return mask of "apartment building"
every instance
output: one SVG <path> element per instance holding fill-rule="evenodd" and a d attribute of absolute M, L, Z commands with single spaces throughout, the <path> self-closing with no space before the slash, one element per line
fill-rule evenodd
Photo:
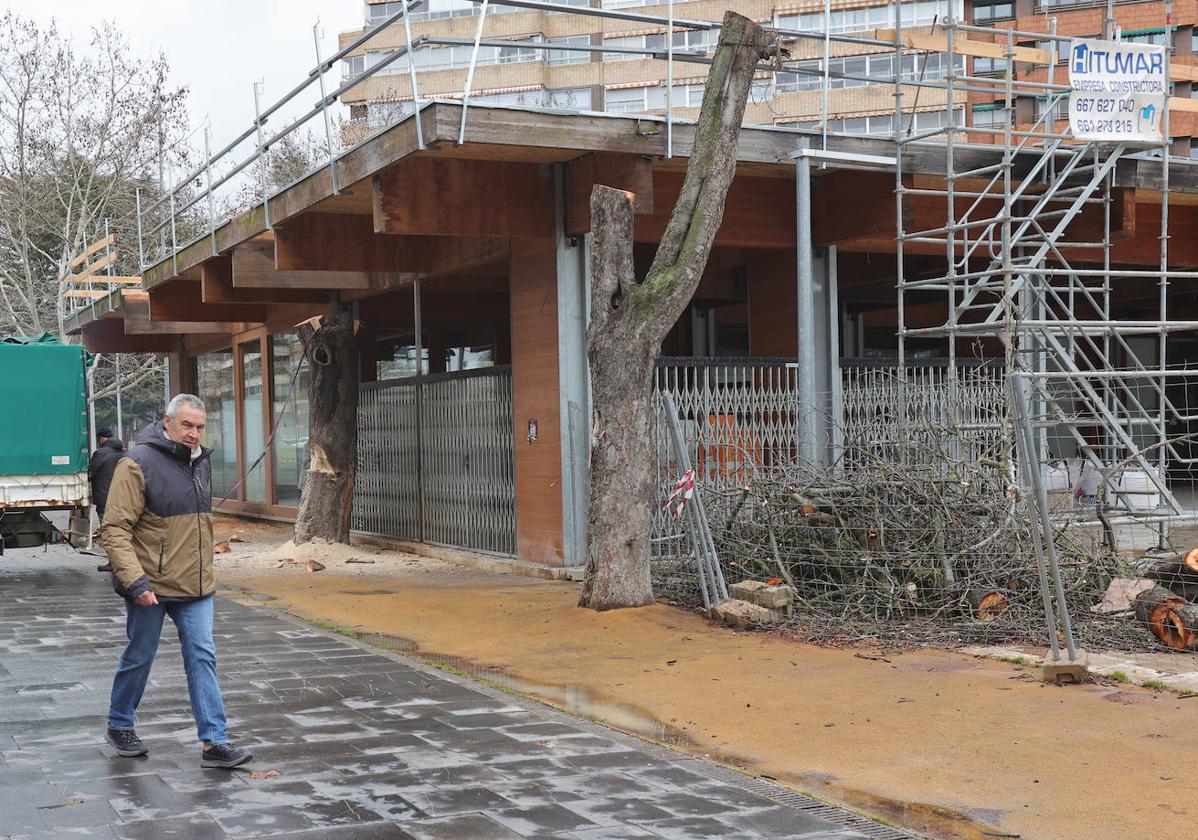
<path fill-rule="evenodd" d="M 1106 33 L 1107 4 L 1096 0 L 969 0 L 969 21 L 977 25 L 1028 32 L 1054 33 L 1060 36 L 1103 38 Z M 1173 64 L 1198 65 L 1198 4 L 1192 0 L 1178 0 L 1168 8 L 1166 3 L 1119 0 L 1113 6 L 1113 35 L 1124 41 L 1170 46 Z M 1031 82 L 1066 82 L 1068 44 L 1060 41 L 1019 39 L 1014 45 L 1036 47 L 1052 52 L 1055 43 L 1057 63 L 1054 67 L 1017 62 L 1013 69 L 1017 78 Z M 1014 102 L 1013 125 L 1029 126 L 1050 109 L 1049 117 L 1060 131 L 1067 127 L 1067 105 L 1048 96 L 1018 96 Z M 1198 159 L 1198 114 L 1174 110 L 1169 121 L 1174 154 Z M 995 126 L 1006 122 L 1006 102 L 990 95 L 970 93 L 968 125 Z M 1006 73 L 1007 61 L 996 58 L 971 58 L 971 73 L 1001 77 Z M 1193 84 L 1176 81 L 1173 96 L 1194 97 Z M 1007 36 L 997 33 L 994 40 L 1005 43 Z M 983 135 L 971 139 L 987 140 Z"/>
<path fill-rule="evenodd" d="M 678 25 L 673 32 L 674 63 L 672 85 L 668 85 L 668 62 L 633 51 L 667 50 L 668 27 L 662 24 L 490 5 L 483 37 L 526 42 L 531 46 L 490 46 L 481 48 L 471 94 L 472 102 L 536 106 L 586 111 L 665 114 L 668 101 L 679 119 L 697 117 L 706 77 L 706 66 L 685 61 L 686 54 L 708 54 L 714 49 L 715 32 Z M 792 56 L 800 61 L 794 72 L 761 72 L 747 108 L 745 123 L 819 125 L 826 107 L 829 130 L 888 136 L 893 130 L 894 96 L 893 83 L 872 83 L 862 78 L 834 78 L 825 104 L 821 71 L 824 43 L 804 38 L 793 43 Z M 460 98 L 466 82 L 480 5 L 466 0 L 428 0 L 409 15 L 413 41 L 429 40 L 414 53 L 419 98 Z M 760 22 L 808 32 L 824 29 L 823 0 L 737 0 L 676 0 L 673 9 L 676 20 L 720 20 L 729 7 Z M 400 57 L 342 97 L 355 119 L 377 127 L 410 111 L 414 93 L 406 57 Z M 894 25 L 895 3 L 832 0 L 828 29 L 835 34 L 864 34 Z M 894 57 L 889 49 L 831 42 L 829 67 L 834 74 L 881 78 L 893 75 Z M 407 41 L 403 26 L 396 21 L 344 61 L 343 74 L 347 80 L 386 60 Z M 916 130 L 938 127 L 949 117 L 943 92 L 911 87 L 904 96 Z M 954 2 L 956 16 L 964 15 L 964 0 L 920 0 L 903 3 L 903 26 L 932 26 Z M 567 5 L 623 10 L 666 19 L 668 6 L 639 0 L 566 0 Z M 947 75 L 944 54 L 910 55 L 902 67 L 906 77 L 933 80 Z M 363 27 L 378 27 L 401 10 L 401 3 L 366 0 Z M 965 96 L 959 95 L 954 112 L 958 122 L 965 121 Z M 363 34 L 358 30 L 341 34 L 342 47 Z M 548 50 L 538 44 L 551 43 L 576 49 Z"/>

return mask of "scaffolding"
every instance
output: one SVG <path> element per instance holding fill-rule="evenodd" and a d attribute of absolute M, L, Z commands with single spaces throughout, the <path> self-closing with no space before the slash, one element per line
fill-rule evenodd
<path fill-rule="evenodd" d="M 950 108 L 954 91 L 986 94 L 998 102 L 1003 119 L 988 126 L 961 127 L 952 121 L 942 130 L 946 168 L 944 183 L 914 183 L 902 169 L 913 140 L 896 129 L 897 282 L 900 367 L 912 339 L 943 339 L 947 357 L 955 359 L 964 345 L 1002 352 L 1009 375 L 1019 383 L 1028 417 L 1036 432 L 1026 457 L 1037 459 L 1045 471 L 1050 461 L 1073 454 L 1099 477 L 1096 503 L 1087 514 L 1071 509 L 1072 519 L 1157 521 L 1163 548 L 1168 522 L 1194 517 L 1170 487 L 1169 470 L 1185 471 L 1196 461 L 1189 453 L 1188 425 L 1198 417 L 1186 408 L 1186 387 L 1198 374 L 1193 366 L 1169 364 L 1169 336 L 1198 331 L 1198 322 L 1170 320 L 1168 291 L 1172 281 L 1194 278 L 1195 273 L 1171 270 L 1168 253 L 1170 140 L 1167 97 L 1162 142 L 1154 148 L 1079 141 L 1056 125 L 1071 88 L 1052 79 L 1058 45 L 1069 46 L 1069 37 L 1050 34 L 968 25 L 948 16 L 942 23 L 944 49 L 950 54 L 963 45 L 976 56 L 998 42 L 1006 67 L 1000 77 L 950 72 L 945 81 Z M 1119 163 L 1147 157 L 1160 163 L 1160 253 L 1156 270 L 1135 269 L 1118 263 L 1116 218 L 1136 194 L 1115 185 Z M 1156 288 L 1155 313 L 1137 318 L 1124 317 L 1115 298 L 1116 291 L 1130 286 Z M 910 315 L 914 301 L 926 301 L 929 292 L 944 296 L 946 320 L 934 326 L 914 326 Z M 941 251 L 943 271 L 932 276 L 908 277 L 905 255 Z M 1048 52 L 1046 82 L 1016 77 L 1015 62 L 1037 57 L 1028 52 Z M 993 136 L 998 142 L 999 160 L 980 162 L 970 154 L 969 134 Z M 1015 106 L 1019 98 L 1036 97 L 1046 105 L 1031 125 L 1018 125 Z M 943 222 L 920 219 L 915 207 L 944 206 Z M 896 84 L 896 115 L 902 112 L 903 89 Z M 1040 41 L 1037 51 L 1017 45 L 1030 38 Z M 896 53 L 904 42 L 900 23 L 895 36 Z"/>

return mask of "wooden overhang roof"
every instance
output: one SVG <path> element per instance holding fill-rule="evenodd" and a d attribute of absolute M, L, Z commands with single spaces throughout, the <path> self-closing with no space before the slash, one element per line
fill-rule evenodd
<path fill-rule="evenodd" d="M 277 225 L 306 213 L 370 215 L 373 211 L 372 178 L 402 160 L 414 156 L 548 164 L 567 162 L 595 152 L 652 160 L 652 171 L 682 173 L 694 141 L 695 124 L 676 120 L 673 129 L 673 158 L 667 159 L 666 121 L 658 117 L 567 112 L 536 108 L 470 105 L 463 143 L 458 144 L 463 105 L 453 101 L 432 101 L 401 121 L 354 147 L 335 162 L 341 192 L 335 192 L 329 166 L 320 168 L 269 199 L 271 223 Z M 261 204 L 219 225 L 213 235 L 200 237 L 144 271 L 144 288 L 150 292 L 179 276 L 193 277 L 205 262 L 270 233 Z M 806 141 L 813 147 L 824 147 L 821 133 L 784 126 L 744 126 L 738 148 L 738 174 L 759 177 L 791 177 L 794 171 L 793 153 Z M 1145 157 L 1120 160 L 1114 177 L 1115 186 L 1158 198 L 1164 183 L 1162 161 Z M 906 175 L 943 178 L 947 164 L 945 143 L 928 141 L 904 145 L 903 170 Z M 828 135 L 826 149 L 847 156 L 894 157 L 892 139 Z M 117 291 L 69 317 L 65 331 L 74 335 L 96 320 L 123 318 L 124 301 Z M 1198 165 L 1173 159 L 1169 175 L 1170 203 L 1198 203 Z M 1003 150 L 993 144 L 954 144 L 954 164 L 958 172 L 999 163 Z M 857 168 L 849 160 L 828 162 L 820 168 L 821 174 Z M 1030 169 L 1041 153 L 1035 150 L 1020 154 L 1015 169 Z M 415 120 L 419 118 L 426 149 L 419 150 Z M 889 191 L 877 197 L 893 199 Z M 866 198 L 855 196 L 858 207 Z M 884 177 L 873 182 L 884 187 Z M 438 201 L 432 193 L 425 200 Z"/>

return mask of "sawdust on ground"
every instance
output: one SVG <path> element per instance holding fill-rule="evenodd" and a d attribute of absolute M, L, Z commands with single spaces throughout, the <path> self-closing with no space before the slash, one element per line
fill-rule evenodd
<path fill-rule="evenodd" d="M 314 575 L 285 573 L 249 566 L 220 566 L 224 581 L 277 599 L 270 606 L 353 629 L 408 639 L 423 657 L 441 659 L 545 700 L 858 809 L 935 836 L 961 838 L 1019 836 L 1044 840 L 1128 840 L 1151 836 L 1193 837 L 1198 805 L 1198 700 L 1127 686 L 1046 686 L 1026 667 L 939 650 L 894 653 L 820 648 L 758 632 L 737 632 L 668 606 L 598 613 L 577 608 L 577 585 L 448 568 L 432 573 L 404 573 L 402 565 L 387 589 L 354 577 L 342 566 Z"/>

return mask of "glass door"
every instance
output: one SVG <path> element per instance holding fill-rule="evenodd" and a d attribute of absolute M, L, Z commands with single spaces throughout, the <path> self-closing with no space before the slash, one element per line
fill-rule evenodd
<path fill-rule="evenodd" d="M 261 339 L 254 339 L 238 345 L 240 360 L 241 386 L 243 401 L 243 427 L 241 461 L 246 474 L 243 489 L 245 502 L 266 503 L 266 472 L 268 465 L 264 459 L 251 472 L 250 467 L 261 457 L 265 447 L 264 390 L 262 344 Z"/>

